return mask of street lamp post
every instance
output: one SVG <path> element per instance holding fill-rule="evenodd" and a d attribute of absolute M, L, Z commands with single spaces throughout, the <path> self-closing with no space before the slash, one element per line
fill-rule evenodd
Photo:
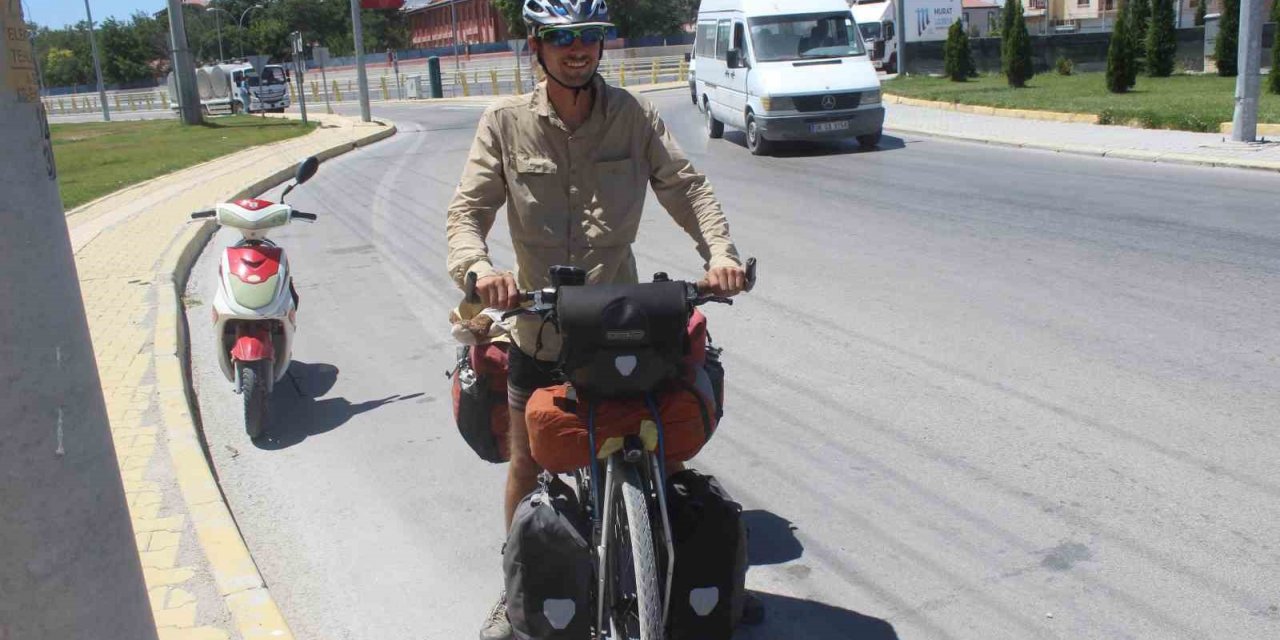
<path fill-rule="evenodd" d="M 96 45 L 96 38 L 94 32 L 94 25 L 89 4 L 89 0 L 85 0 L 86 15 L 88 20 L 90 42 L 96 76 L 98 93 L 101 105 L 103 121 L 110 122 L 110 113 L 106 97 L 98 49 Z"/>
<path fill-rule="evenodd" d="M 242 12 L 239 21 L 239 29 L 241 33 L 240 44 L 240 58 L 245 60 L 244 49 L 244 43 L 245 35 L 243 31 L 243 21 L 249 12 L 256 9 L 264 9 L 263 5 L 259 4 L 256 4 L 249 7 Z"/>
<path fill-rule="evenodd" d="M 223 63 L 224 59 L 223 43 L 220 28 L 220 17 L 215 13 L 215 23 L 217 35 L 219 51 L 218 62 Z M 218 7 L 210 6 L 206 8 L 210 11 L 226 13 L 230 18 L 231 14 L 224 9 Z"/>

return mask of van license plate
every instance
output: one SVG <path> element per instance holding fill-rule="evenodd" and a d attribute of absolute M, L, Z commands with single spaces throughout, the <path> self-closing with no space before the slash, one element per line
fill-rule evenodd
<path fill-rule="evenodd" d="M 850 122 L 846 120 L 840 121 L 814 123 L 810 125 L 811 133 L 824 133 L 836 131 L 847 130 L 850 126 Z"/>

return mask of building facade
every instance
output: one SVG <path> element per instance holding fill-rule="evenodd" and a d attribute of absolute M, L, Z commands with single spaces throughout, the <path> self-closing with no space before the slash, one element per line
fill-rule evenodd
<path fill-rule="evenodd" d="M 408 19 L 412 46 L 416 48 L 430 48 L 450 46 L 454 43 L 455 11 L 457 26 L 457 41 L 460 45 L 499 42 L 503 42 L 511 38 L 504 19 L 488 0 L 409 0 L 403 9 Z"/>

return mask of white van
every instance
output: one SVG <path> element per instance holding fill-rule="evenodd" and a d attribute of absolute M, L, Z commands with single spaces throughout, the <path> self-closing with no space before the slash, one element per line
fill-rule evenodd
<path fill-rule="evenodd" d="M 879 81 L 859 34 L 847 0 L 702 0 L 697 20 L 695 47 L 697 98 L 706 118 L 709 137 L 720 138 L 726 124 L 746 131 L 749 150 L 756 155 L 766 154 L 773 140 L 815 140 L 856 137 L 863 147 L 874 147 L 880 142 L 884 118 Z"/>

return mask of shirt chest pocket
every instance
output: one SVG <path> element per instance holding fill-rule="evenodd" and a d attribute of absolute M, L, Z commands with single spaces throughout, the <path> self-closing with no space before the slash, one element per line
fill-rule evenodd
<path fill-rule="evenodd" d="M 512 226 L 512 232 L 519 239 L 525 242 L 544 243 L 553 242 L 564 237 L 567 222 L 568 206 L 562 184 L 560 169 L 555 161 L 545 156 L 530 155 L 521 153 L 511 158 L 511 167 L 515 171 L 509 174 L 508 187 L 511 201 L 509 209 L 519 221 Z"/>
<path fill-rule="evenodd" d="M 596 230 L 592 235 L 606 244 L 629 243 L 634 240 L 638 226 L 646 188 L 635 162 L 630 157 L 619 160 L 596 162 L 594 166 L 595 190 L 595 203 Z"/>

